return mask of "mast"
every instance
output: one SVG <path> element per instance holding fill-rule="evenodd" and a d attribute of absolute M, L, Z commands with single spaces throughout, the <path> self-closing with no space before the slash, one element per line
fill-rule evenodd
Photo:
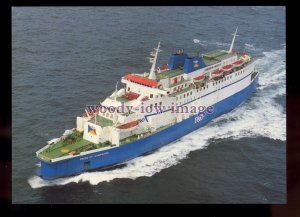
<path fill-rule="evenodd" d="M 149 58 L 150 59 L 150 63 L 152 63 L 152 65 L 149 76 L 149 79 L 155 80 L 156 79 L 155 70 L 156 61 L 157 61 L 158 52 L 162 51 L 160 49 L 159 51 L 160 44 L 160 40 L 156 49 L 155 47 L 154 50 L 157 52 L 154 52 L 156 53 L 152 52 L 149 54 L 153 57 Z"/>
<path fill-rule="evenodd" d="M 229 53 L 233 52 L 232 51 L 233 45 L 234 45 L 235 37 L 238 35 L 236 35 L 238 28 L 237 26 L 235 33 L 234 34 L 234 35 L 230 48 L 228 52 Z"/>
<path fill-rule="evenodd" d="M 114 99 L 115 101 L 117 98 L 117 93 L 118 81 L 117 81 L 115 90 Z"/>

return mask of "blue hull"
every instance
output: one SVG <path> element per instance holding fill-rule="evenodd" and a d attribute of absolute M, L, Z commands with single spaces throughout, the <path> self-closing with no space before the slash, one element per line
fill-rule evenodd
<path fill-rule="evenodd" d="M 60 177 L 74 175 L 87 171 L 112 166 L 129 160 L 159 148 L 186 135 L 187 134 L 207 124 L 210 120 L 230 111 L 241 103 L 251 95 L 255 91 L 258 80 L 258 75 L 249 86 L 237 93 L 213 105 L 214 112 L 210 114 L 206 114 L 199 122 L 195 121 L 196 115 L 180 122 L 149 137 L 118 147 L 81 156 L 77 156 L 73 158 L 51 163 L 41 161 L 41 165 L 40 176 L 44 179 L 54 179 Z"/>

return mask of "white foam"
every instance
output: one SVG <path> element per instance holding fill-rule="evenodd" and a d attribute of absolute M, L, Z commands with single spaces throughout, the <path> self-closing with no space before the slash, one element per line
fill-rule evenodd
<path fill-rule="evenodd" d="M 193 39 L 193 42 L 196 43 L 200 43 L 200 40 L 198 39 Z"/>
<path fill-rule="evenodd" d="M 108 182 L 117 179 L 127 178 L 133 180 L 140 177 L 150 177 L 164 169 L 168 168 L 177 164 L 182 160 L 188 157 L 188 154 L 192 151 L 206 148 L 210 139 L 227 139 L 225 138 L 235 139 L 261 136 L 268 138 L 286 141 L 286 115 L 282 106 L 275 102 L 275 98 L 279 95 L 285 95 L 285 82 L 286 72 L 284 60 L 285 60 L 285 50 L 276 50 L 278 51 L 264 52 L 262 58 L 257 60 L 261 72 L 259 80 L 260 86 L 254 95 L 233 111 L 214 120 L 204 127 L 182 138 L 178 141 L 172 143 L 147 156 L 142 156 L 129 161 L 125 167 L 108 171 L 104 171 L 84 173 L 73 177 L 59 179 L 52 181 L 46 181 L 36 176 L 30 178 L 28 182 L 32 188 L 38 188 L 46 186 L 59 185 L 64 185 L 72 182 L 77 183 L 86 181 L 93 185 L 103 182 Z"/>
<path fill-rule="evenodd" d="M 217 46 L 226 48 L 227 47 L 231 45 L 230 43 L 216 42 L 215 42 L 211 44 L 216 44 Z"/>
<path fill-rule="evenodd" d="M 198 39 L 193 39 L 193 42 L 196 44 L 203 45 L 201 46 L 206 46 L 207 42 L 205 41 L 201 41 Z"/>
<path fill-rule="evenodd" d="M 255 47 L 255 44 L 249 44 L 245 43 L 244 45 L 246 50 L 249 51 L 257 52 L 261 52 L 263 50 L 260 48 Z"/>
<path fill-rule="evenodd" d="M 254 44 L 249 44 L 245 43 L 246 48 L 247 47 L 249 47 L 253 48 L 254 46 Z"/>

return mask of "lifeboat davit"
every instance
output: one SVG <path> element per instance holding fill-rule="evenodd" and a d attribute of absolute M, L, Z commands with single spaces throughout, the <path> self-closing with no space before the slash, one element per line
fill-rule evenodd
<path fill-rule="evenodd" d="M 211 73 L 211 74 L 213 78 L 216 77 L 222 76 L 224 71 L 223 69 L 219 69 L 221 70 L 217 70 Z"/>
<path fill-rule="evenodd" d="M 199 76 L 194 78 L 195 83 L 196 82 L 200 82 L 204 80 L 206 76 L 205 75 L 201 75 Z"/>

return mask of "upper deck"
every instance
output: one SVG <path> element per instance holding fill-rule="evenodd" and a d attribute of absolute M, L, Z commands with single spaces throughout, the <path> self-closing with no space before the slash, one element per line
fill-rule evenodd
<path fill-rule="evenodd" d="M 156 74 L 157 79 L 161 80 L 162 79 L 171 78 L 179 75 L 183 73 L 182 67 L 179 67 L 179 68 L 172 70 L 166 70 L 162 72 Z"/>
<path fill-rule="evenodd" d="M 215 50 L 202 55 L 206 65 L 208 66 L 211 65 L 215 64 L 222 61 L 222 60 L 227 59 L 231 57 L 237 55 L 234 53 L 229 53 L 225 51 L 221 50 Z"/>

